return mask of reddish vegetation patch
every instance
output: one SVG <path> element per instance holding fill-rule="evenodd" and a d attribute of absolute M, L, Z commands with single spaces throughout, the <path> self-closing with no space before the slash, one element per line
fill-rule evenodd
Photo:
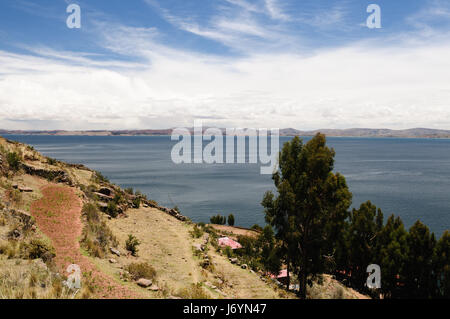
<path fill-rule="evenodd" d="M 46 236 L 50 238 L 56 251 L 55 261 L 61 272 L 64 274 L 66 269 L 69 264 L 76 264 L 80 266 L 84 281 L 94 282 L 96 287 L 95 297 L 104 298 L 136 298 L 138 296 L 125 287 L 114 281 L 114 279 L 99 271 L 94 264 L 91 263 L 88 258 L 82 255 L 80 251 L 79 239 L 82 233 L 81 213 L 82 203 L 72 188 L 64 186 L 52 185 L 42 188 L 43 197 L 31 204 L 31 213 L 35 218 L 38 226 Z"/>

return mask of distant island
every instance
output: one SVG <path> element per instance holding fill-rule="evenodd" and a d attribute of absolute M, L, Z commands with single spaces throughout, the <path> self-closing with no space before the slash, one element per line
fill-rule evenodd
<path fill-rule="evenodd" d="M 415 128 L 402 130 L 382 129 L 361 128 L 339 129 L 298 130 L 291 128 L 280 129 L 280 136 L 313 136 L 319 132 L 332 137 L 379 137 L 408 138 L 450 138 L 450 130 L 433 129 L 425 128 Z M 75 136 L 158 136 L 171 135 L 173 129 L 155 129 L 133 130 L 88 130 L 82 131 L 54 130 L 4 130 L 0 129 L 0 135 L 12 134 L 17 135 L 38 135 Z"/>

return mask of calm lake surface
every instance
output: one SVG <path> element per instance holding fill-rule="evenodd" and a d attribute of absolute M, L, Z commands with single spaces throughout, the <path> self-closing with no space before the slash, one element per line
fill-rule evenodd
<path fill-rule="evenodd" d="M 141 191 L 161 204 L 170 207 L 177 205 L 183 214 L 198 222 L 208 222 L 210 216 L 217 214 L 227 215 L 233 212 L 238 226 L 250 226 L 256 223 L 264 225 L 263 209 L 260 204 L 265 191 L 273 189 L 273 183 L 270 175 L 260 175 L 260 164 L 185 164 L 177 165 L 172 163 L 170 155 L 172 147 L 176 142 L 172 142 L 169 136 L 117 137 L 43 136 L 8 135 L 7 138 L 32 145 L 39 151 L 48 156 L 71 163 L 80 163 L 101 172 L 113 182 L 123 187 L 132 187 Z M 408 228 L 419 218 L 439 237 L 445 229 L 450 229 L 450 140 L 444 139 L 353 138 L 335 138 L 329 137 L 328 144 L 336 149 L 335 170 L 345 175 L 353 197 L 353 206 L 359 206 L 362 202 L 369 200 L 382 209 L 386 218 L 393 213 L 400 216 Z M 291 138 L 283 136 L 280 141 L 280 147 Z"/>

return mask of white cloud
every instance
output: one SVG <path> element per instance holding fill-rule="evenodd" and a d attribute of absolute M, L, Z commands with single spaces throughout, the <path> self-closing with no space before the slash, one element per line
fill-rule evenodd
<path fill-rule="evenodd" d="M 2 66 L 0 85 L 0 126 L 11 129 L 26 128 L 39 122 L 65 129 L 120 128 L 163 128 L 182 125 L 191 126 L 195 117 L 203 117 L 208 124 L 221 126 L 292 127 L 301 129 L 351 127 L 378 127 L 403 128 L 420 126 L 450 128 L 449 89 L 448 72 L 450 68 L 450 45 L 445 45 L 384 49 L 362 45 L 355 45 L 340 49 L 322 51 L 312 56 L 306 57 L 290 54 L 276 54 L 254 55 L 241 59 L 214 58 L 187 52 L 178 52 L 150 42 L 140 45 L 141 58 L 150 62 L 138 71 L 130 61 L 130 68 L 111 70 L 88 63 L 84 65 L 68 63 L 60 60 L 60 55 L 53 52 L 47 56 L 38 57 L 0 52 L 0 62 Z M 141 39 L 123 34 L 127 39 Z M 124 44 L 131 47 L 133 41 Z"/>
<path fill-rule="evenodd" d="M 283 12 L 278 1 L 279 0 L 265 0 L 265 4 L 269 14 L 271 17 L 273 19 L 285 21 L 289 21 L 290 19 L 289 15 Z"/>
<path fill-rule="evenodd" d="M 245 54 L 240 57 L 212 56 L 163 45 L 164 35 L 154 28 L 136 28 L 120 25 L 96 23 L 96 30 L 100 46 L 128 59 L 106 59 L 89 53 L 61 51 L 44 47 L 26 47 L 31 54 L 20 54 L 0 51 L 0 128 L 19 129 L 104 129 L 164 128 L 178 126 L 192 126 L 194 118 L 203 118 L 206 125 L 258 127 L 292 127 L 300 129 L 364 127 L 408 128 L 413 127 L 429 127 L 450 129 L 450 83 L 448 77 L 450 70 L 450 41 L 446 34 L 433 29 L 433 35 L 424 40 L 422 34 L 404 33 L 394 37 L 351 44 L 304 54 L 295 54 L 300 50 L 293 50 L 301 39 L 295 41 L 278 27 L 264 25 L 252 15 L 258 8 L 242 0 L 226 0 L 231 4 L 244 10 L 219 15 L 201 25 L 189 18 L 180 18 L 161 9 L 165 18 L 178 28 L 222 43 Z M 343 17 L 341 9 L 329 12 L 334 23 Z M 272 3 L 272 14 L 277 11 L 277 1 Z"/>

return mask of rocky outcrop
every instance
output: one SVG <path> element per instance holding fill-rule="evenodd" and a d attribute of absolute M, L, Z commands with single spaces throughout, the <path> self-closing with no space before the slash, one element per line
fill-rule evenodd
<path fill-rule="evenodd" d="M 35 222 L 34 218 L 28 213 L 24 211 L 11 209 L 10 212 L 9 210 L 11 216 L 17 219 L 26 227 L 31 227 Z"/>
<path fill-rule="evenodd" d="M 113 247 L 110 247 L 110 249 L 111 253 L 115 255 L 120 257 L 121 254 L 119 250 Z"/>
<path fill-rule="evenodd" d="M 190 220 L 185 216 L 184 216 L 181 214 L 175 209 L 171 209 L 166 207 L 158 206 L 154 208 L 156 208 L 172 216 L 181 221 L 185 221 L 183 222 Z"/>
<path fill-rule="evenodd" d="M 27 174 L 41 177 L 53 182 L 66 184 L 70 186 L 73 186 L 73 182 L 67 173 L 63 170 L 55 170 L 49 169 L 39 168 L 26 164 L 22 163 L 21 166 L 22 168 Z"/>
<path fill-rule="evenodd" d="M 111 189 L 113 188 L 108 187 L 104 187 L 106 186 L 102 187 L 96 192 L 98 193 L 111 198 L 114 197 L 115 193 L 115 190 Z"/>
<path fill-rule="evenodd" d="M 99 192 L 94 192 L 93 194 L 97 196 L 98 197 L 100 201 L 107 202 L 112 201 L 113 199 L 113 197 Z"/>
<path fill-rule="evenodd" d="M 149 280 L 144 278 L 140 278 L 136 283 L 141 287 L 146 288 L 152 286 L 152 280 Z"/>

